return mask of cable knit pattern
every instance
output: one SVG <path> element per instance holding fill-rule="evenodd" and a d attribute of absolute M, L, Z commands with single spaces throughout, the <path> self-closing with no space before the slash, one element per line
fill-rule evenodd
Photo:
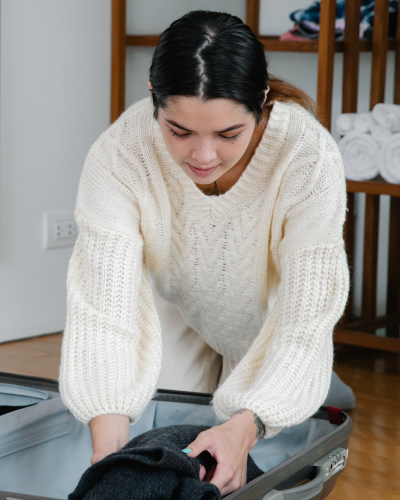
<path fill-rule="evenodd" d="M 258 414 L 266 428 L 265 439 L 274 436 L 283 428 L 303 421 L 315 412 L 324 400 L 329 388 L 333 358 L 332 332 L 346 305 L 349 286 L 349 273 L 343 238 L 343 225 L 346 213 L 346 185 L 342 160 L 336 144 L 327 130 L 299 104 L 275 101 L 266 129 L 250 163 L 234 186 L 218 197 L 205 195 L 172 159 L 167 150 L 158 123 L 154 120 L 151 99 L 147 98 L 130 107 L 94 144 L 88 154 L 81 177 L 75 214 L 79 229 L 79 236 L 69 265 L 67 321 L 63 339 L 59 377 L 61 398 L 76 417 L 87 425 L 97 414 L 114 413 L 128 415 L 131 425 L 137 421 L 155 392 L 161 366 L 161 329 L 150 288 L 149 273 L 160 295 L 178 307 L 186 321 L 215 350 L 236 363 L 235 369 L 214 393 L 212 404 L 221 421 L 228 420 L 239 408 L 248 408 Z"/>

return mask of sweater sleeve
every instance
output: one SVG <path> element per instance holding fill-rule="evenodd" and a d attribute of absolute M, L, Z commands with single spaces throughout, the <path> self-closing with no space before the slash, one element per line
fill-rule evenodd
<path fill-rule="evenodd" d="M 343 227 L 346 211 L 346 187 L 342 160 L 333 139 L 324 137 L 327 143 L 319 160 L 313 164 L 309 178 L 305 179 L 303 173 L 309 166 L 303 160 L 303 167 L 288 175 L 283 185 L 284 192 L 275 208 L 275 216 L 280 222 L 281 237 L 276 245 L 276 254 L 272 257 L 280 276 L 275 302 L 258 335 L 245 355 L 227 379 L 215 392 L 212 403 L 219 419 L 226 422 L 240 408 L 250 409 L 259 416 L 266 429 L 265 438 L 273 437 L 284 428 L 300 423 L 314 414 L 326 398 L 330 383 L 333 360 L 333 329 L 343 313 L 347 301 L 349 286 L 349 273 L 343 238 Z"/>
<path fill-rule="evenodd" d="M 79 234 L 69 263 L 67 283 L 67 313 L 65 330 L 63 335 L 59 373 L 60 396 L 73 415 L 87 426 L 92 418 L 104 414 L 116 414 L 128 416 L 130 425 L 136 423 L 154 394 L 161 367 L 162 348 L 160 323 L 157 315 L 151 290 L 143 248 L 143 238 L 140 229 L 140 210 L 133 190 L 120 180 L 115 168 L 117 153 L 110 153 L 110 144 L 100 138 L 90 150 L 84 165 L 79 186 L 75 213 Z M 119 157 L 118 166 L 124 160 Z"/>

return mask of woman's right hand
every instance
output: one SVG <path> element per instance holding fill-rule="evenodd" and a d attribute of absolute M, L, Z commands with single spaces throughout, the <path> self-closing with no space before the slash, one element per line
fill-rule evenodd
<path fill-rule="evenodd" d="M 91 431 L 92 441 L 93 455 L 91 459 L 91 465 L 92 465 L 101 460 L 110 454 L 118 451 L 129 442 L 129 419 L 127 416 L 114 414 L 106 414 L 95 417 L 88 423 Z"/>

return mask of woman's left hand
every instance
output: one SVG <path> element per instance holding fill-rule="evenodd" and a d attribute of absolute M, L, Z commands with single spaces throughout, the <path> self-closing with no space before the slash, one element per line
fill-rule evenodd
<path fill-rule="evenodd" d="M 234 414 L 227 422 L 209 429 L 200 433 L 195 440 L 186 446 L 192 450 L 187 456 L 194 458 L 204 451 L 208 451 L 215 459 L 217 464 L 207 475 L 204 466 L 201 466 L 200 475 L 200 480 L 206 480 L 218 487 L 222 495 L 226 495 L 240 488 L 246 484 L 247 476 L 247 461 L 249 451 L 254 447 L 258 440 L 256 436 L 257 429 L 253 412 L 249 410 L 245 410 L 240 413 Z"/>

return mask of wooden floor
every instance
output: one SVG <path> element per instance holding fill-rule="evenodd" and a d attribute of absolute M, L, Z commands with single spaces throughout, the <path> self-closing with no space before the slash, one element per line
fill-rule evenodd
<path fill-rule="evenodd" d="M 337 346 L 336 353 L 335 370 L 343 380 L 353 388 L 357 398 L 356 409 L 349 413 L 353 420 L 353 432 L 350 438 L 349 459 L 346 469 L 339 478 L 336 486 L 328 500 L 400 500 L 400 355 L 347 346 Z M 0 344 L 0 371 L 58 379 L 62 334 L 55 334 L 18 341 Z"/>

